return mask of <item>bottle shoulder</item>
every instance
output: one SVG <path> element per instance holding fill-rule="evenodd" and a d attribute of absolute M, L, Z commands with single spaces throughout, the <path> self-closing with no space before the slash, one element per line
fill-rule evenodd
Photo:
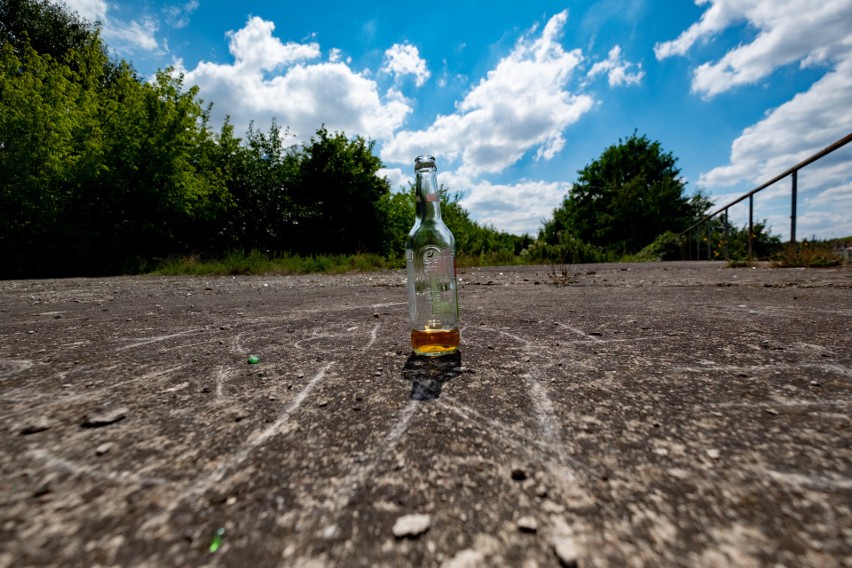
<path fill-rule="evenodd" d="M 437 222 L 423 221 L 413 227 L 406 240 L 406 248 L 411 249 L 417 249 L 431 245 L 440 248 L 454 248 L 455 239 L 450 231 L 443 222 Z"/>

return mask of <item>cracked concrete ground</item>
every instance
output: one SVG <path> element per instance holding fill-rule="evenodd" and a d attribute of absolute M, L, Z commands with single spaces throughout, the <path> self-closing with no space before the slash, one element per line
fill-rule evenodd
<path fill-rule="evenodd" d="M 716 262 L 568 266 L 567 287 L 545 267 L 467 269 L 461 275 L 462 352 L 452 357 L 425 360 L 409 353 L 404 273 L 285 277 L 138 277 L 0 282 L 0 566 L 826 566 L 852 566 L 852 269 L 729 269 Z"/>

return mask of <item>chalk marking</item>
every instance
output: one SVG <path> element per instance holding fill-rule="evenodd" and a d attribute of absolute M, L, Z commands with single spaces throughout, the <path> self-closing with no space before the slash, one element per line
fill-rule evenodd
<path fill-rule="evenodd" d="M 194 329 L 190 330 L 166 335 L 144 338 L 136 338 L 138 342 L 115 349 L 119 351 L 154 343 L 198 332 L 204 330 Z M 132 339 L 124 339 L 124 341 L 130 340 Z"/>
<path fill-rule="evenodd" d="M 208 476 L 200 480 L 188 489 L 188 494 L 200 494 L 225 478 L 229 471 L 246 460 L 253 450 L 275 435 L 289 421 L 291 416 L 299 407 L 319 382 L 324 378 L 327 371 L 335 362 L 331 362 L 321 369 L 307 384 L 273 424 L 261 431 L 252 433 L 240 449 Z"/>
<path fill-rule="evenodd" d="M 530 374 L 526 374 L 524 377 L 530 392 L 533 405 L 544 439 L 548 442 L 558 442 L 558 437 L 559 425 L 554 418 L 555 415 L 552 402 L 548 396 L 545 390 L 537 380 Z"/>
<path fill-rule="evenodd" d="M 781 472 L 774 470 L 763 468 L 755 468 L 756 472 L 765 474 L 776 481 L 799 487 L 814 487 L 822 489 L 852 489 L 852 479 L 848 478 L 834 478 L 821 475 L 811 475 L 796 473 Z"/>
<path fill-rule="evenodd" d="M 497 439 L 501 442 L 506 442 L 525 453 L 540 457 L 532 453 L 532 447 L 557 455 L 556 462 L 567 462 L 567 465 L 586 471 L 597 477 L 598 472 L 591 467 L 567 455 L 572 449 L 561 443 L 549 443 L 507 426 L 501 422 L 492 419 L 465 405 L 453 400 L 445 394 L 435 401 L 438 405 L 456 414 L 464 420 L 482 428 L 489 435 L 495 438 L 498 431 L 508 435 Z"/>
<path fill-rule="evenodd" d="M 339 488 L 334 490 L 332 498 L 326 499 L 325 506 L 335 513 L 346 507 L 357 489 L 364 484 L 365 480 L 375 467 L 380 459 L 393 451 L 402 435 L 407 429 L 413 415 L 419 403 L 418 401 L 410 401 L 408 405 L 403 409 L 395 425 L 371 454 L 368 460 L 353 467 L 341 483 Z"/>
<path fill-rule="evenodd" d="M 13 359 L 0 359 L 0 378 L 6 378 L 18 373 L 22 372 L 34 366 L 34 362 L 31 360 L 27 360 L 23 359 L 19 360 Z"/>
<path fill-rule="evenodd" d="M 182 368 L 188 365 L 180 365 L 166 370 L 149 373 L 140 377 L 105 386 L 87 393 L 80 394 L 63 397 L 39 404 L 25 409 L 0 416 L 0 420 L 16 416 L 44 408 L 54 404 L 64 404 L 72 401 L 90 399 L 103 392 L 121 387 L 141 381 L 159 377 L 165 375 Z"/>
<path fill-rule="evenodd" d="M 558 326 L 565 328 L 574 333 L 584 337 L 594 342 L 601 342 L 602 340 L 594 336 L 590 335 L 585 332 L 581 330 L 560 322 L 556 322 Z"/>
<path fill-rule="evenodd" d="M 338 337 L 340 334 L 317 334 L 319 335 L 314 335 L 308 338 L 303 338 L 305 339 L 298 340 L 293 344 L 295 348 L 300 349 L 305 349 L 302 345 L 303 343 L 316 340 L 323 339 Z"/>
<path fill-rule="evenodd" d="M 373 304 L 368 307 L 372 308 L 382 308 L 387 307 L 404 306 L 408 304 L 407 302 L 398 302 L 394 303 L 385 303 Z"/>
<path fill-rule="evenodd" d="M 100 479 L 104 479 L 117 482 L 138 484 L 145 486 L 174 485 L 172 481 L 157 477 L 151 477 L 141 476 L 131 472 L 125 471 L 118 472 L 105 470 L 92 466 L 78 464 L 72 461 L 57 457 L 53 455 L 45 449 L 33 449 L 27 452 L 32 458 L 42 461 L 49 467 L 63 469 L 78 475 L 85 475 Z"/>
<path fill-rule="evenodd" d="M 380 325 L 381 324 L 376 324 L 373 328 L 371 332 L 371 338 L 367 345 L 366 344 L 365 349 L 368 349 L 372 347 L 375 343 L 377 339 L 378 329 L 379 331 Z"/>
<path fill-rule="evenodd" d="M 216 374 L 216 387 L 215 394 L 216 398 L 223 398 L 223 382 L 227 379 L 230 374 L 227 371 L 224 366 L 220 366 Z"/>

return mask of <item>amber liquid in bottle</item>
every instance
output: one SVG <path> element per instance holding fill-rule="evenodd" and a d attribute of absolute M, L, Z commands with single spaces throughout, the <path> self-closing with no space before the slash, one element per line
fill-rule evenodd
<path fill-rule="evenodd" d="M 459 316 L 457 286 L 455 271 L 454 236 L 442 221 L 440 209 L 440 188 L 437 182 L 435 159 L 427 154 L 415 158 L 415 198 L 416 212 L 415 223 L 406 240 L 406 263 L 411 333 L 411 345 L 415 354 L 429 356 L 447 355 L 456 352 L 460 346 Z"/>
<path fill-rule="evenodd" d="M 412 348 L 416 353 L 426 355 L 432 355 L 447 354 L 455 352 L 460 347 L 460 333 L 458 329 L 453 329 L 449 330 L 435 330 L 429 331 L 411 330 L 411 342 Z"/>

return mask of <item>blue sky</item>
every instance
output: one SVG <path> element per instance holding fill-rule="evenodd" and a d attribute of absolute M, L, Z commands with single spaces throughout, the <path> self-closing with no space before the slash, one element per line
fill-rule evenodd
<path fill-rule="evenodd" d="M 199 85 L 201 98 L 212 103 L 216 128 L 227 114 L 241 134 L 251 121 L 265 131 L 273 117 L 295 135 L 294 142 L 307 140 L 320 126 L 373 139 L 389 180 L 396 189 L 411 179 L 414 156 L 425 153 L 437 155 L 440 182 L 463 195 L 462 203 L 477 220 L 514 233 L 534 233 L 568 192 L 579 171 L 605 149 L 635 131 L 657 141 L 676 157 L 690 194 L 700 187 L 721 206 L 852 131 L 852 0 L 705 0 L 673 2 L 658 0 L 434 2 L 418 4 L 378 1 L 372 3 L 259 1 L 69 0 L 65 3 L 87 19 L 100 21 L 108 47 L 146 76 L 170 66 L 184 74 L 186 85 Z M 852 235 L 852 144 L 800 173 L 797 236 L 826 238 Z M 790 182 L 786 179 L 755 200 L 755 217 L 766 220 L 784 239 L 789 236 Z M 747 205 L 731 210 L 732 221 L 746 223 Z"/>

